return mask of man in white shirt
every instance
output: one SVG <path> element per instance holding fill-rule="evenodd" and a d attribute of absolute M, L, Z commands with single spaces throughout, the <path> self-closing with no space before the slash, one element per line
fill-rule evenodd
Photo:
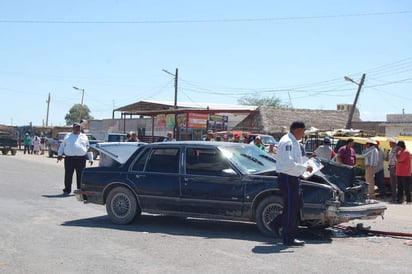
<path fill-rule="evenodd" d="M 369 138 L 366 145 L 366 149 L 362 155 L 364 157 L 365 161 L 365 180 L 368 184 L 368 193 L 370 198 L 374 198 L 375 196 L 375 173 L 378 163 L 379 153 L 376 147 L 374 146 L 377 144 L 375 140 L 370 139 Z"/>
<path fill-rule="evenodd" d="M 71 191 L 72 180 L 74 171 L 76 171 L 77 189 L 80 189 L 81 179 L 82 172 L 86 165 L 86 156 L 87 156 L 91 166 L 93 163 L 93 158 L 91 153 L 88 153 L 89 146 L 89 142 L 88 138 L 85 134 L 81 132 L 81 125 L 78 123 L 73 123 L 72 133 L 66 135 L 59 147 L 57 160 L 58 162 L 62 160 L 64 154 L 65 156 L 64 164 L 65 172 L 64 183 L 65 187 L 63 190 L 63 195 L 69 195 Z"/>
<path fill-rule="evenodd" d="M 295 238 L 295 233 L 298 226 L 298 214 L 303 205 L 303 196 L 300 187 L 300 177 L 305 171 L 312 172 L 314 167 L 304 165 L 301 147 L 299 141 L 303 138 L 305 130 L 305 123 L 298 121 L 294 121 L 290 127 L 290 132 L 282 137 L 278 145 L 276 167 L 278 174 L 278 186 L 283 198 L 283 212 L 272 221 L 270 225 L 276 234 L 278 232 L 280 227 L 282 227 L 282 236 L 284 245 L 301 246 L 306 243 Z"/>
<path fill-rule="evenodd" d="M 323 145 L 319 146 L 314 152 L 313 156 L 318 158 L 330 160 L 331 159 L 335 156 L 335 153 L 331 147 L 331 141 L 329 137 L 325 137 L 323 143 Z"/>

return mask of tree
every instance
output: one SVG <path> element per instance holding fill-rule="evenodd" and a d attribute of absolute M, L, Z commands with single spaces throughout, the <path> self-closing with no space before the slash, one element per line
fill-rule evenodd
<path fill-rule="evenodd" d="M 82 109 L 81 119 L 80 120 L 80 108 L 81 106 L 80 104 L 76 104 L 68 111 L 70 112 L 65 115 L 66 125 L 71 125 L 75 122 L 81 122 L 79 121 L 82 119 L 85 120 L 89 120 L 94 118 L 90 115 L 90 111 L 86 104 L 85 106 L 83 103 Z"/>
<path fill-rule="evenodd" d="M 257 93 L 256 93 L 252 96 L 244 96 L 239 99 L 238 98 L 238 103 L 242 105 L 246 105 L 265 106 L 272 106 L 276 107 L 287 106 L 284 104 L 282 104 L 280 99 L 275 97 L 276 96 L 268 97 L 262 97 Z"/>

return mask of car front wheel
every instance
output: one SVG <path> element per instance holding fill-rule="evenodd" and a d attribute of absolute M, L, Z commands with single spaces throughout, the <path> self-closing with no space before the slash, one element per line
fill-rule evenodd
<path fill-rule="evenodd" d="M 138 206 L 136 198 L 132 191 L 125 187 L 116 187 L 110 191 L 107 197 L 106 206 L 106 210 L 111 221 L 116 224 L 129 224 L 134 220 L 136 216 L 140 214 L 140 210 Z"/>
<path fill-rule="evenodd" d="M 269 225 L 277 216 L 281 214 L 283 209 L 283 205 L 282 198 L 277 196 L 270 196 L 263 199 L 258 205 L 256 209 L 256 224 L 259 230 L 264 236 L 273 237 L 277 237 L 279 233 L 275 233 Z"/>

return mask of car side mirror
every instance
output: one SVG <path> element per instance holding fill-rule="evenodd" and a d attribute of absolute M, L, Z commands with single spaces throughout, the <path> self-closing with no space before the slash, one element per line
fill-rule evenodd
<path fill-rule="evenodd" d="M 222 171 L 223 175 L 233 177 L 233 176 L 237 176 L 237 174 L 233 169 L 229 168 L 227 169 L 223 169 Z"/>

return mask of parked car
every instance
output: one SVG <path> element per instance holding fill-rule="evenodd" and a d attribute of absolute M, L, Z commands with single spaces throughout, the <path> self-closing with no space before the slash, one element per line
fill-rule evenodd
<path fill-rule="evenodd" d="M 116 153 L 116 148 L 108 151 L 99 150 L 113 160 L 104 166 L 85 168 L 82 175 L 81 189 L 74 192 L 78 200 L 87 203 L 106 205 L 106 210 L 112 222 L 119 224 L 128 224 L 143 212 L 148 213 L 254 222 L 262 234 L 268 236 L 276 236 L 268 225 L 282 210 L 282 198 L 277 183 L 276 160 L 268 153 L 250 144 L 223 142 L 178 141 L 173 142 L 144 144 L 136 149 L 122 149 L 128 153 Z M 314 175 L 308 180 L 301 180 L 304 198 L 304 206 L 300 212 L 300 225 L 325 227 L 355 219 L 368 219 L 383 215 L 387 207 L 383 204 L 366 198 L 366 182 L 355 180 L 352 169 L 332 162 L 324 162 L 324 171 Z"/>
<path fill-rule="evenodd" d="M 47 138 L 46 143 L 46 148 L 48 151 L 48 155 L 49 157 L 53 157 L 54 155 L 58 155 L 58 151 L 59 147 L 66 135 L 70 133 L 71 132 L 59 132 L 56 136 L 55 138 Z M 89 140 L 89 144 L 92 145 L 96 144 L 101 141 L 96 139 L 93 135 L 89 134 L 86 134 Z M 99 155 L 98 151 L 91 147 L 89 150 L 93 155 L 93 159 L 97 159 L 98 155 Z"/>
<path fill-rule="evenodd" d="M 105 142 L 122 142 L 127 141 L 127 135 L 124 133 L 107 133 L 104 138 Z"/>

